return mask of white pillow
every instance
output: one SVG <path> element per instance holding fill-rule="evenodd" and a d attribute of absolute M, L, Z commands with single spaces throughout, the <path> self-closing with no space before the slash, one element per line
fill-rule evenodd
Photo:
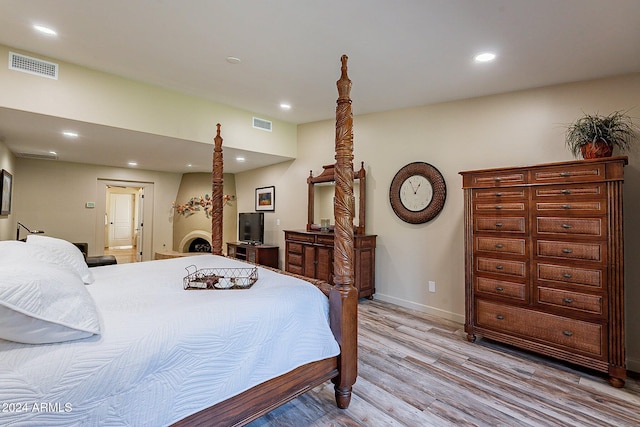
<path fill-rule="evenodd" d="M 62 239 L 39 235 L 28 235 L 27 240 L 27 246 L 36 245 L 40 247 L 45 248 L 51 251 L 51 256 L 55 258 L 54 263 L 70 268 L 78 273 L 85 284 L 89 284 L 93 283 L 94 279 L 92 274 L 80 249 L 70 242 Z"/>
<path fill-rule="evenodd" d="M 0 265 L 0 338 L 12 341 L 31 344 L 52 343 L 86 338 L 100 333 L 99 315 L 94 301 L 79 277 L 67 269 L 45 264 L 35 267 L 30 263 L 9 265 Z"/>

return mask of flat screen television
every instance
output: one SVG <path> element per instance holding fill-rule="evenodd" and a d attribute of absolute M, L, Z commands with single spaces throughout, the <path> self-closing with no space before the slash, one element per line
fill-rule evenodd
<path fill-rule="evenodd" d="M 252 244 L 262 244 L 264 241 L 264 212 L 249 212 L 247 213 L 239 213 L 238 224 L 238 239 L 240 242 Z"/>

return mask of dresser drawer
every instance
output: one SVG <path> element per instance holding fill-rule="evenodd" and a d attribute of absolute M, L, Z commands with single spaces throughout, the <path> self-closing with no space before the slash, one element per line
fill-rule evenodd
<path fill-rule="evenodd" d="M 521 199 L 528 199 L 528 189 L 525 187 L 507 187 L 505 188 L 477 189 L 473 189 L 473 199 L 476 201 L 489 201 L 487 200 L 497 201 L 501 200 L 506 201 Z"/>
<path fill-rule="evenodd" d="M 538 287 L 537 302 L 540 304 L 546 304 L 597 315 L 602 317 L 604 312 L 603 307 L 603 297 L 599 295 L 586 294 L 558 289 L 545 287 Z"/>
<path fill-rule="evenodd" d="M 596 164 L 584 163 L 582 164 L 564 165 L 537 169 L 532 171 L 531 180 L 532 184 L 544 184 L 569 182 L 573 183 L 577 182 L 594 181 L 605 181 L 605 165 L 601 164 Z"/>
<path fill-rule="evenodd" d="M 533 199 L 536 200 L 543 200 L 552 198 L 566 200 L 583 199 L 587 198 L 592 199 L 601 199 L 605 198 L 606 192 L 604 183 L 589 183 L 585 184 L 557 185 L 534 187 L 532 191 Z"/>
<path fill-rule="evenodd" d="M 474 218 L 475 232 L 492 232 L 515 233 L 526 233 L 526 221 L 524 217 L 506 217 L 502 218 L 498 217 L 483 217 L 477 216 Z"/>
<path fill-rule="evenodd" d="M 500 259 L 477 257 L 476 271 L 479 272 L 506 275 L 518 278 L 527 278 L 526 267 L 527 263 L 524 261 L 515 261 Z"/>
<path fill-rule="evenodd" d="M 526 202 L 504 202 L 501 201 L 492 203 L 480 202 L 476 202 L 472 205 L 475 213 L 480 214 L 493 213 L 498 214 L 502 212 L 510 212 L 525 213 L 527 209 L 525 203 Z"/>
<path fill-rule="evenodd" d="M 535 231 L 537 235 L 557 235 L 580 236 L 599 238 L 603 238 L 606 227 L 603 226 L 603 218 L 581 218 L 559 217 L 535 217 Z"/>
<path fill-rule="evenodd" d="M 605 353 L 603 344 L 606 340 L 606 333 L 603 325 L 564 317 L 547 313 L 494 303 L 478 298 L 476 302 L 476 321 L 478 326 L 489 328 L 494 330 L 517 334 L 521 336 L 550 343 L 598 357 L 604 357 Z"/>
<path fill-rule="evenodd" d="M 334 245 L 334 239 L 333 235 L 318 235 L 316 236 L 317 238 L 316 243 L 323 245 L 327 245 L 332 246 Z"/>
<path fill-rule="evenodd" d="M 535 244 L 536 250 L 536 256 L 542 258 L 556 258 L 566 260 L 575 260 L 590 261 L 599 263 L 603 263 L 606 259 L 605 254 L 606 247 L 604 242 L 582 243 L 555 241 L 537 240 Z"/>
<path fill-rule="evenodd" d="M 526 288 L 525 284 L 492 279 L 479 276 L 476 276 L 476 292 L 505 297 L 521 301 L 526 301 Z"/>
<path fill-rule="evenodd" d="M 287 252 L 290 254 L 294 253 L 301 254 L 303 251 L 303 245 L 299 243 L 289 242 L 287 242 Z"/>
<path fill-rule="evenodd" d="M 527 171 L 489 171 L 491 172 L 474 173 L 469 178 L 469 187 L 493 187 L 506 186 L 521 185 L 527 182 Z"/>
<path fill-rule="evenodd" d="M 603 275 L 603 270 L 599 269 L 593 269 L 581 268 L 573 266 L 567 266 L 539 263 L 535 263 L 536 279 L 540 281 L 550 281 L 569 284 L 579 286 L 584 286 L 594 290 L 604 290 Z"/>
<path fill-rule="evenodd" d="M 314 243 L 315 241 L 315 237 L 313 234 L 309 234 L 290 232 L 285 232 L 285 240 L 290 241 L 295 241 L 303 243 Z"/>
<path fill-rule="evenodd" d="M 484 237 L 475 237 L 476 246 L 476 251 L 522 256 L 526 256 L 526 239 L 522 238 L 521 239 Z"/>
<path fill-rule="evenodd" d="M 539 201 L 534 204 L 535 213 L 539 215 L 543 215 L 547 214 L 552 215 L 556 215 L 560 213 L 572 215 L 572 214 L 581 215 L 602 215 L 606 213 L 606 200 L 585 201 Z"/>
<path fill-rule="evenodd" d="M 289 265 L 303 266 L 302 265 L 302 261 L 303 259 L 302 254 L 290 252 L 288 254 L 287 261 Z"/>

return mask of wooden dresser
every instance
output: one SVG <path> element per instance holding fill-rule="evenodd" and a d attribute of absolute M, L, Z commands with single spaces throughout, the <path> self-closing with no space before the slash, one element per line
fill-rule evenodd
<path fill-rule="evenodd" d="M 533 166 L 461 172 L 465 199 L 466 313 L 465 330 L 470 341 L 475 341 L 476 334 L 607 373 L 612 386 L 623 387 L 625 379 L 623 231 L 622 202 L 623 168 L 627 163 L 627 157 L 611 157 L 606 159 L 574 161 Z"/>
<path fill-rule="evenodd" d="M 332 232 L 298 231 L 285 230 L 285 271 L 327 281 L 333 285 L 333 258 L 334 236 Z M 366 297 L 371 298 L 375 292 L 375 257 L 376 235 L 361 235 L 355 234 L 354 239 L 354 285 L 358 290 L 359 298 Z"/>

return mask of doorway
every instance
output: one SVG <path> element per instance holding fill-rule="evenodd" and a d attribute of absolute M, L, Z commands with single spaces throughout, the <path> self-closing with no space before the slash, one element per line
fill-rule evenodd
<path fill-rule="evenodd" d="M 98 179 L 98 196 L 97 201 L 101 201 L 100 206 L 96 205 L 97 213 L 102 212 L 96 224 L 96 245 L 101 248 L 104 254 L 114 254 L 119 262 L 135 262 L 152 259 L 152 227 L 153 183 L 105 180 Z"/>

